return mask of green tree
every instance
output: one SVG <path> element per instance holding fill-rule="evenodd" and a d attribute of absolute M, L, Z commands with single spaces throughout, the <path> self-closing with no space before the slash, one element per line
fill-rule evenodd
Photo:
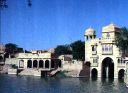
<path fill-rule="evenodd" d="M 8 8 L 8 6 L 7 1 L 9 0 L 0 0 L 0 9 L 7 8 Z M 32 5 L 32 0 L 26 0 L 29 7 L 33 6 Z"/>
<path fill-rule="evenodd" d="M 79 60 L 84 60 L 85 56 L 85 42 L 84 42 L 80 40 L 76 41 L 72 43 L 71 43 L 70 47 L 71 45 L 72 50 L 73 58 Z"/>
<path fill-rule="evenodd" d="M 69 45 L 58 45 L 55 49 L 55 53 L 58 55 L 67 54 L 71 54 L 72 53 Z"/>
<path fill-rule="evenodd" d="M 14 51 L 16 51 L 18 47 L 16 46 L 18 45 L 11 43 L 9 43 L 5 45 L 5 51 L 7 54 L 8 55 L 13 55 L 14 53 Z"/>
<path fill-rule="evenodd" d="M 119 46 L 119 48 L 122 52 L 122 56 L 128 56 L 128 29 L 126 27 L 122 27 L 124 28 L 121 28 L 121 30 L 119 34 L 117 34 L 116 39 L 116 44 L 118 48 Z"/>

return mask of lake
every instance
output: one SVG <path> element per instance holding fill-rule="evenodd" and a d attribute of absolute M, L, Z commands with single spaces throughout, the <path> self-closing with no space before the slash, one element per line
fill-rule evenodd
<path fill-rule="evenodd" d="M 120 80 L 120 81 L 117 79 L 111 80 L 107 80 L 109 79 L 102 80 L 99 78 L 94 80 L 85 78 L 58 78 L 60 77 L 45 78 L 29 76 L 24 76 L 6 75 L 0 75 L 0 93 L 128 93 L 128 88 L 126 88 L 124 82 Z"/>

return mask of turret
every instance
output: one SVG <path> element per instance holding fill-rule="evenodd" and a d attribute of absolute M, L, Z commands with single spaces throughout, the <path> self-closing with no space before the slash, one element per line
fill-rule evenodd
<path fill-rule="evenodd" d="M 96 35 L 95 34 L 95 30 L 93 28 L 89 28 L 85 30 L 86 41 L 87 40 L 95 39 Z"/>

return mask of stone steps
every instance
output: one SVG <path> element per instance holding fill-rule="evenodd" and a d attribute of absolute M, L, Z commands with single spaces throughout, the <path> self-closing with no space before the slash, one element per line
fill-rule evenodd
<path fill-rule="evenodd" d="M 26 69 L 22 71 L 18 74 L 21 75 L 34 75 L 34 73 L 32 69 Z"/>

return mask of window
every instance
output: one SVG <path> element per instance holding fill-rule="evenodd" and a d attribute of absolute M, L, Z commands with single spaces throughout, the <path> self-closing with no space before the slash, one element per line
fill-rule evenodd
<path fill-rule="evenodd" d="M 110 33 L 106 33 L 106 38 L 109 39 L 110 37 Z"/>
<path fill-rule="evenodd" d="M 97 46 L 95 45 L 92 46 L 92 51 L 96 51 Z"/>
<path fill-rule="evenodd" d="M 118 63 L 120 63 L 120 59 L 118 57 Z"/>
<path fill-rule="evenodd" d="M 20 68 L 24 68 L 24 60 L 20 60 L 19 62 L 19 66 Z"/>
<path fill-rule="evenodd" d="M 93 63 L 97 63 L 98 59 L 97 61 L 97 58 L 93 58 Z"/>
<path fill-rule="evenodd" d="M 105 54 L 112 54 L 113 50 L 112 44 L 103 44 L 102 47 L 102 53 Z"/>
<path fill-rule="evenodd" d="M 94 51 L 94 46 L 92 46 L 92 51 Z"/>

